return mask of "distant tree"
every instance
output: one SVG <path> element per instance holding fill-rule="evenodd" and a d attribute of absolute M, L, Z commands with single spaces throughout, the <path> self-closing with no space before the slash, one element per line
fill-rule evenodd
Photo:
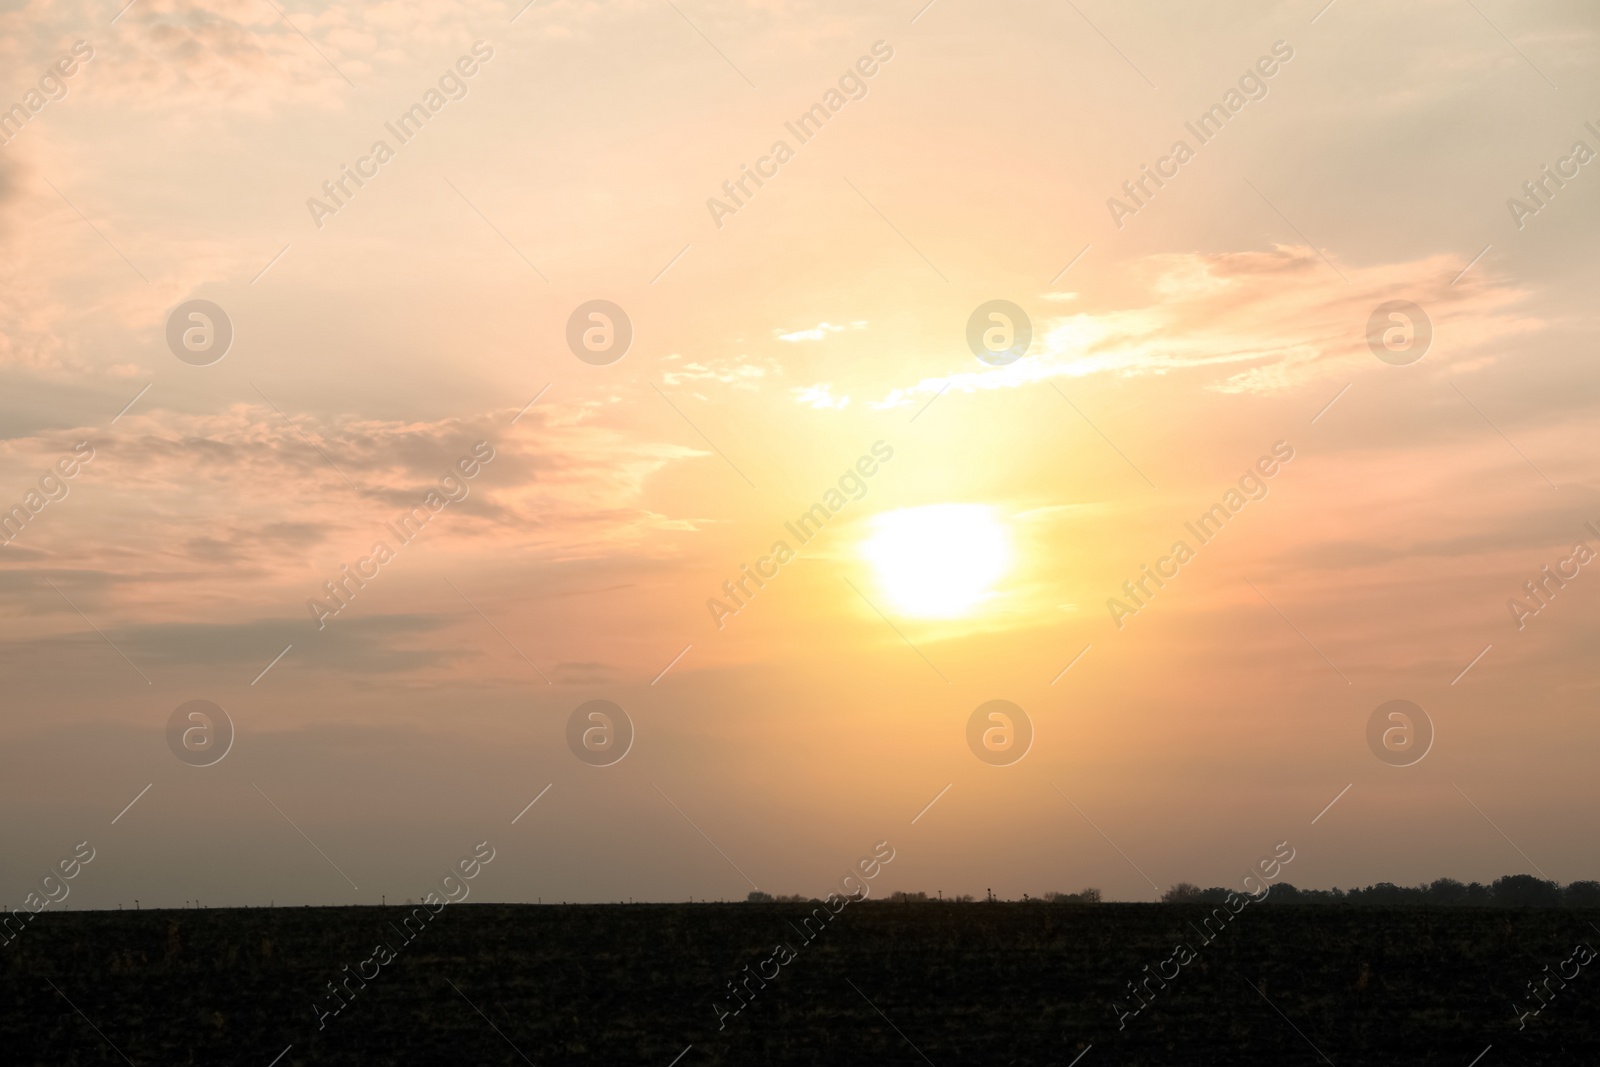
<path fill-rule="evenodd" d="M 1592 881 L 1577 881 L 1569 884 L 1565 889 L 1563 895 L 1563 903 L 1570 907 L 1600 908 L 1600 882 Z"/>
<path fill-rule="evenodd" d="M 1273 886 L 1267 900 L 1288 903 L 1319 905 L 1345 902 L 1345 893 L 1336 887 L 1332 890 L 1316 889 L 1300 889 L 1285 882 Z"/>
<path fill-rule="evenodd" d="M 921 902 L 925 902 L 929 899 L 925 892 L 913 892 L 897 891 L 888 895 L 887 901 L 900 903 Z"/>
<path fill-rule="evenodd" d="M 1517 907 L 1537 907 L 1556 906 L 1561 903 L 1562 891 L 1558 883 L 1540 879 L 1530 875 L 1521 874 L 1505 876 L 1496 879 L 1489 888 L 1495 905 Z"/>
<path fill-rule="evenodd" d="M 1100 903 L 1102 899 L 1101 891 L 1095 888 L 1087 888 L 1077 893 L 1067 893 L 1053 892 L 1045 894 L 1044 899 L 1052 903 Z"/>
<path fill-rule="evenodd" d="M 1161 896 L 1162 903 L 1174 903 L 1197 902 L 1203 899 L 1204 892 L 1199 886 L 1185 882 L 1181 882 L 1174 885 Z"/>
<path fill-rule="evenodd" d="M 774 902 L 774 898 L 771 894 L 757 890 L 753 890 L 747 896 L 746 901 L 752 903 L 767 903 Z"/>
<path fill-rule="evenodd" d="M 1467 902 L 1467 886 L 1459 881 L 1451 878 L 1439 878 L 1427 886 L 1427 901 L 1432 904 L 1451 905 L 1463 904 Z"/>
<path fill-rule="evenodd" d="M 1565 887 L 1559 883 L 1524 874 L 1500 877 L 1490 885 L 1474 882 L 1464 884 L 1453 878 L 1441 878 L 1425 885 L 1406 887 L 1387 882 L 1349 890 L 1299 889 L 1287 883 L 1276 884 L 1270 898 L 1286 903 L 1308 904 L 1345 903 L 1378 906 L 1424 906 L 1571 907 L 1600 908 L 1600 881 L 1577 881 Z M 1188 883 L 1181 883 L 1167 893 L 1162 899 L 1209 902 L 1219 890 L 1200 890 Z"/>
<path fill-rule="evenodd" d="M 1387 882 L 1381 882 L 1363 889 L 1354 889 L 1349 892 L 1348 899 L 1353 903 L 1368 905 L 1390 906 L 1420 902 L 1424 893 L 1419 889 L 1414 890 Z"/>

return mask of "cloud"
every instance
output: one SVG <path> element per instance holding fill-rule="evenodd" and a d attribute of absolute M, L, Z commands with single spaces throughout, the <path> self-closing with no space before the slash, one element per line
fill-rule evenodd
<path fill-rule="evenodd" d="M 829 334 L 843 331 L 845 327 L 822 322 L 815 327 L 788 333 L 777 332 L 776 336 L 782 341 L 794 343 L 821 340 Z M 863 323 L 854 324 L 856 328 L 862 328 L 867 324 Z"/>
<path fill-rule="evenodd" d="M 609 664 L 598 662 L 582 661 L 580 662 L 558 662 L 550 672 L 551 680 L 557 684 L 584 685 L 597 685 L 617 682 L 619 674 L 616 668 Z"/>
<path fill-rule="evenodd" d="M 248 549 L 260 547 L 273 551 L 304 551 L 326 540 L 329 533 L 329 527 L 308 522 L 277 522 L 260 529 L 233 527 L 218 532 L 222 536 L 204 535 L 193 537 L 185 545 L 186 550 L 193 558 L 210 562 L 237 562 L 243 559 Z"/>
<path fill-rule="evenodd" d="M 685 363 L 663 373 L 663 383 L 670 386 L 699 382 L 711 382 L 749 391 L 758 391 L 761 380 L 769 376 L 782 376 L 783 370 L 776 362 L 769 360 L 756 362 L 743 357 L 735 357 Z M 668 362 L 682 362 L 682 357 L 675 353 L 665 357 Z"/>
<path fill-rule="evenodd" d="M 450 662 L 456 655 L 431 643 L 428 647 L 404 647 L 408 637 L 436 634 L 448 625 L 449 617 L 427 614 L 394 614 L 342 617 L 319 632 L 305 619 L 261 619 L 238 623 L 168 623 L 122 627 L 113 634 L 118 647 L 145 670 L 224 666 L 260 670 L 286 645 L 294 644 L 295 666 L 361 673 L 394 673 L 417 670 Z"/>
<path fill-rule="evenodd" d="M 824 409 L 841 410 L 848 406 L 851 399 L 849 395 L 833 397 L 830 383 L 820 383 L 809 386 L 793 389 L 797 402 L 815 409 Z"/>
<path fill-rule="evenodd" d="M 0 155 L 0 219 L 3 219 L 9 206 L 18 198 L 19 192 L 17 176 L 20 166 L 18 159 L 9 155 Z"/>
<path fill-rule="evenodd" d="M 140 0 L 109 27 L 103 5 L 87 3 L 37 5 L 0 15 L 0 58 L 8 69 L 42 68 L 79 37 L 94 47 L 97 55 L 87 71 L 95 95 L 124 113 L 130 109 L 170 110 L 180 100 L 191 118 L 197 112 L 277 113 L 296 105 L 342 110 L 352 83 L 363 85 L 407 71 L 444 43 L 471 45 L 473 24 L 504 24 L 505 5 L 484 0 L 459 4 L 434 2 L 333 5 L 315 11 L 295 10 L 274 0 L 217 0 L 203 4 L 182 0 Z"/>
<path fill-rule="evenodd" d="M 1100 374 L 1128 377 L 1200 372 L 1208 389 L 1225 393 L 1274 393 L 1331 375 L 1335 368 L 1374 360 L 1365 342 L 1366 323 L 1378 304 L 1401 297 L 1420 304 L 1433 322 L 1435 360 L 1459 361 L 1510 335 L 1539 328 L 1541 322 L 1514 310 L 1527 293 L 1496 282 L 1483 267 L 1453 287 L 1450 283 L 1467 264 L 1456 256 L 1441 255 L 1404 263 L 1342 268 L 1349 281 L 1342 281 L 1313 249 L 1279 245 L 1268 251 L 1150 256 L 1133 266 L 1134 276 L 1150 301 L 1140 306 L 1088 310 L 1038 323 L 1039 351 L 1007 366 L 921 380 L 912 385 L 895 388 L 870 406 L 880 409 L 911 405 L 916 396 L 953 388 L 966 392 L 1015 387 L 1059 377 L 1077 378 Z M 1445 335 L 1471 339 L 1454 349 L 1443 342 Z"/>
<path fill-rule="evenodd" d="M 66 629 L 61 633 L 15 639 L 0 645 L 0 661 L 9 673 L 65 676 L 93 664 L 103 673 L 120 672 L 118 652 L 136 665 L 138 670 L 159 679 L 163 672 L 233 671 L 245 684 L 289 644 L 295 669 L 361 674 L 398 674 L 445 666 L 471 652 L 438 647 L 437 637 L 418 647 L 407 639 L 439 634 L 450 622 L 449 617 L 424 614 L 365 615 L 339 619 L 318 633 L 306 618 L 260 618 L 239 622 L 176 622 L 108 624 L 92 629 L 58 596 L 45 586 Z M 75 601 L 85 599 L 67 582 Z"/>
<path fill-rule="evenodd" d="M 392 539 L 386 525 L 424 502 L 482 441 L 494 452 L 473 478 L 451 482 L 468 493 L 432 517 L 424 534 L 431 560 L 462 554 L 469 562 L 501 550 L 527 557 L 572 559 L 629 550 L 648 551 L 656 532 L 686 525 L 643 506 L 645 482 L 668 464 L 701 455 L 692 449 L 640 439 L 579 414 L 529 410 L 513 428 L 509 411 L 417 423 L 341 416 L 325 422 L 295 414 L 292 426 L 271 406 L 240 403 L 218 413 L 185 413 L 154 407 L 128 414 L 111 430 L 49 431 L 0 443 L 0 455 L 18 470 L 42 470 L 85 435 L 94 443 L 95 458 L 73 479 L 69 495 L 41 512 L 0 559 L 0 582 L 29 584 L 16 567 L 28 562 L 49 568 L 113 614 L 125 609 L 145 619 L 190 617 L 196 597 L 225 591 L 228 602 L 301 606 L 343 564 L 367 554 L 375 538 Z M 34 580 L 35 597 L 56 597 Z M 404 567 L 423 566 L 413 548 Z"/>

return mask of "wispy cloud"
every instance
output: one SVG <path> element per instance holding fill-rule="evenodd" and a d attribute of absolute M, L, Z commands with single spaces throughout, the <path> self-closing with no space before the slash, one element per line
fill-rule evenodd
<path fill-rule="evenodd" d="M 1008 366 L 924 378 L 911 385 L 894 388 L 870 406 L 879 409 L 917 404 L 919 397 L 949 388 L 967 392 L 1012 388 L 1053 378 L 1104 375 L 1131 377 L 1192 372 L 1200 374 L 1205 388 L 1224 393 L 1269 393 L 1289 389 L 1373 358 L 1365 343 L 1366 322 L 1375 306 L 1400 294 L 1421 304 L 1433 319 L 1436 341 L 1430 358 L 1454 362 L 1475 355 L 1507 336 L 1540 327 L 1538 320 L 1515 309 L 1525 293 L 1482 274 L 1469 285 L 1449 286 L 1463 264 L 1456 256 L 1437 256 L 1414 262 L 1345 269 L 1350 285 L 1330 276 L 1313 250 L 1280 245 L 1271 251 L 1151 256 L 1134 270 L 1152 300 L 1142 305 L 1088 309 L 1035 324 L 1041 335 L 1035 352 Z M 1438 338 L 1444 324 L 1452 337 L 1469 338 L 1468 347 L 1450 347 Z"/>

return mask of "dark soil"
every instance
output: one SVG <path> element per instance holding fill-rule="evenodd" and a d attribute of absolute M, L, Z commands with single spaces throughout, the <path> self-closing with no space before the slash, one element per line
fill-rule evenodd
<path fill-rule="evenodd" d="M 1526 984 L 1556 971 L 1580 942 L 1600 946 L 1600 913 L 1574 909 L 1400 908 L 1277 905 L 1249 907 L 1207 944 L 1197 930 L 1208 910 L 1199 905 L 905 904 L 850 904 L 808 943 L 797 930 L 809 907 L 799 904 L 543 906 L 452 905 L 407 943 L 396 929 L 409 909 L 364 907 L 41 914 L 0 952 L 0 1027 L 7 1061 L 20 1064 L 235 1064 L 286 1067 L 308 1064 L 633 1064 L 679 1066 L 1069 1064 L 1090 1045 L 1079 1066 L 1223 1064 L 1469 1064 L 1491 1044 L 1479 1066 L 1600 1064 L 1600 965 L 1585 966 L 1520 1032 L 1512 1004 L 1536 1008 Z M 1121 1030 L 1117 1011 L 1135 1007 L 1126 984 L 1161 966 L 1181 940 L 1196 956 Z M 720 1029 L 716 1004 L 737 1008 L 726 983 L 762 969 L 781 940 L 797 954 Z M 361 969 L 381 940 L 397 953 L 337 1015 L 327 985 Z"/>

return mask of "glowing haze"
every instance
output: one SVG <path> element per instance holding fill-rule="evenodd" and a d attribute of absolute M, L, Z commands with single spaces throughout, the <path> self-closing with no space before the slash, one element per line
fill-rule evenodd
<path fill-rule="evenodd" d="M 1574 545 L 1600 546 L 1594 304 L 1600 185 L 1577 142 L 1600 149 L 1594 24 L 1578 4 L 1251 5 L 702 2 L 218 3 L 0 3 L 0 198 L 0 507 L 19 508 L 1 552 L 6 904 L 84 839 L 98 850 L 71 904 L 349 903 L 422 896 L 444 865 L 485 839 L 499 851 L 477 898 L 513 900 L 736 899 L 751 891 L 822 892 L 880 839 L 898 853 L 881 888 L 1015 896 L 1099 886 L 1109 899 L 1147 899 L 1177 880 L 1220 885 L 1288 839 L 1302 886 L 1538 873 L 1563 881 L 1600 876 L 1580 827 L 1594 818 L 1599 585 Z M 175 756 L 168 719 L 191 699 L 219 704 L 236 731 L 226 758 L 202 768 Z M 1434 735 L 1425 759 L 1399 767 L 1368 745 L 1374 709 L 1402 698 L 1426 711 Z M 1025 757 L 999 766 L 968 746 L 969 717 L 991 699 L 1022 708 L 1033 732 Z M 1023 309 L 1032 337 L 1020 359 L 978 359 L 967 340 L 973 309 L 999 299 Z M 621 759 L 579 758 L 569 740 L 620 725 L 573 711 L 612 701 L 632 726 Z M 168 315 L 191 299 L 222 308 L 233 335 L 221 360 L 199 359 L 217 322 Z M 621 359 L 598 358 L 619 322 L 573 311 L 600 299 L 622 308 L 632 331 Z"/>

